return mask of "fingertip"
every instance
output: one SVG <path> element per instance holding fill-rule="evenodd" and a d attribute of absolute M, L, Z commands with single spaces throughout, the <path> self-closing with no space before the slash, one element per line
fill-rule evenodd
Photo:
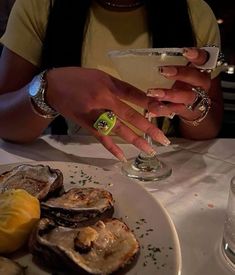
<path fill-rule="evenodd" d="M 165 135 L 161 130 L 159 130 L 158 137 L 157 139 L 159 143 L 165 146 L 167 146 L 171 144 L 171 142 Z"/>
<path fill-rule="evenodd" d="M 187 47 L 183 49 L 183 56 L 187 58 L 188 59 L 193 60 L 198 58 L 199 54 L 198 50 L 195 48 L 187 48 Z"/>
<path fill-rule="evenodd" d="M 126 156 L 125 158 L 124 154 L 117 154 L 116 156 L 118 160 L 119 160 L 124 163 L 128 162 L 127 161 Z"/>
<path fill-rule="evenodd" d="M 162 89 L 154 88 L 149 89 L 147 91 L 147 95 L 148 97 L 152 97 L 163 98 L 166 94 L 164 90 Z"/>
<path fill-rule="evenodd" d="M 171 141 L 164 135 L 162 140 L 162 144 L 165 146 L 169 146 L 171 143 Z"/>
<path fill-rule="evenodd" d="M 210 56 L 209 52 L 204 49 L 192 48 L 184 48 L 183 51 L 183 56 L 187 58 L 188 60 L 196 65 L 201 65 L 207 62 Z"/>
<path fill-rule="evenodd" d="M 177 67 L 173 66 L 163 66 L 165 67 L 160 67 L 159 70 L 160 74 L 166 77 L 176 76 L 178 72 L 178 71 Z"/>
<path fill-rule="evenodd" d="M 110 152 L 120 161 L 124 163 L 128 161 L 127 160 L 123 152 L 120 147 L 118 147 L 115 143 L 114 145 L 111 149 L 110 147 Z"/>

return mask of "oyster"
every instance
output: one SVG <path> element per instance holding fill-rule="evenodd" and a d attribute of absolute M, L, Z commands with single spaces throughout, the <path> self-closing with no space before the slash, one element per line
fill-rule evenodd
<path fill-rule="evenodd" d="M 21 266 L 21 265 L 14 261 L 4 257 L 0 257 L 0 274 L 4 275 L 23 275 L 25 274 L 25 270 L 26 268 Z"/>
<path fill-rule="evenodd" d="M 54 271 L 66 272 L 63 274 L 110 274 L 120 269 L 131 267 L 130 264 L 135 262 L 134 260 L 139 253 L 139 244 L 134 235 L 127 226 L 126 224 L 119 220 L 114 218 L 96 222 L 94 225 L 85 227 L 73 228 L 58 226 L 51 220 L 46 218 L 42 218 L 34 229 L 30 237 L 29 244 L 30 252 L 33 254 L 35 262 Z"/>
<path fill-rule="evenodd" d="M 41 203 L 41 207 L 42 217 L 47 217 L 55 220 L 57 224 L 61 225 L 66 226 L 76 227 L 80 225 L 87 225 L 93 223 L 99 219 L 111 217 L 113 213 L 114 209 L 114 201 L 111 193 L 104 189 L 98 188 L 91 188 L 73 188 L 69 190 L 63 194 L 59 197 L 53 198 Z"/>
<path fill-rule="evenodd" d="M 54 194 L 62 190 L 63 188 L 63 176 L 61 171 L 57 169 L 53 169 L 48 166 L 38 165 L 24 164 L 17 166 L 10 170 L 0 175 L 0 192 L 4 192 L 5 190 L 14 189 L 23 189 L 40 200 L 41 201 Z"/>

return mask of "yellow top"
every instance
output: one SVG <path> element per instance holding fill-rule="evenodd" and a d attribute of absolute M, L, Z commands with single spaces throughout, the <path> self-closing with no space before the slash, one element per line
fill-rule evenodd
<path fill-rule="evenodd" d="M 82 67 L 96 68 L 104 71 L 117 77 L 119 77 L 113 68 L 110 60 L 107 55 L 107 52 L 112 49 L 143 48 L 150 47 L 151 44 L 147 29 L 145 9 L 143 7 L 127 12 L 118 12 L 107 10 L 94 1 L 90 11 L 90 20 L 83 47 L 82 62 Z M 40 66 L 41 51 L 46 28 L 49 6 L 49 0 L 17 0 L 14 5 L 10 15 L 6 31 L 0 41 L 5 46 L 38 67 Z M 198 47 L 209 45 L 216 45 L 220 47 L 220 37 L 217 23 L 213 13 L 207 4 L 202 0 L 188 0 L 191 19 L 196 37 Z M 213 72 L 212 78 L 219 74 L 219 70 Z"/>
<path fill-rule="evenodd" d="M 111 49 L 140 48 L 150 47 L 149 36 L 147 32 L 146 17 L 144 8 L 139 8 L 135 10 L 127 12 L 118 12 L 106 10 L 94 1 L 91 10 L 91 17 L 89 26 L 84 44 L 85 44 L 82 61 L 82 65 L 86 67 L 95 67 L 110 72 L 110 61 L 107 57 L 107 51 Z M 24 58 L 36 66 L 40 66 L 40 60 L 41 50 L 46 28 L 49 5 L 49 0 L 17 0 L 14 5 L 10 15 L 6 31 L 0 41 L 4 45 L 11 50 Z M 202 0 L 188 0 L 191 18 L 196 36 L 198 47 L 209 45 L 216 45 L 220 46 L 220 40 L 218 27 L 214 15 L 208 5 Z"/>

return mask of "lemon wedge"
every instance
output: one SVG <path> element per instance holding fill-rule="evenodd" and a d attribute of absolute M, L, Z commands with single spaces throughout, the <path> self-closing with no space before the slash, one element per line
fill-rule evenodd
<path fill-rule="evenodd" d="M 40 204 L 38 199 L 31 195 L 27 191 L 20 189 L 11 189 L 13 190 L 8 190 L 1 194 L 0 195 L 0 254 L 4 254 L 13 252 L 22 247 L 27 240 L 29 235 L 35 224 L 40 218 Z"/>

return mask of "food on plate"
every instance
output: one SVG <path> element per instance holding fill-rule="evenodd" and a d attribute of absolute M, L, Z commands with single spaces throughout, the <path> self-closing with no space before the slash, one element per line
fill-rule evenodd
<path fill-rule="evenodd" d="M 120 269 L 127 268 L 132 264 L 139 254 L 139 244 L 134 235 L 124 222 L 114 218 L 101 221 L 101 220 L 92 225 L 84 227 L 72 228 L 59 226 L 52 220 L 43 217 L 39 222 L 31 234 L 29 244 L 30 250 L 34 257 L 34 260 L 45 267 L 50 268 L 54 271 L 66 272 L 66 274 L 110 274 Z"/>
<path fill-rule="evenodd" d="M 41 201 L 52 195 L 57 194 L 63 189 L 63 175 L 61 171 L 57 169 L 53 169 L 48 166 L 40 165 L 24 164 L 17 166 L 10 170 L 0 175 L 0 193 L 10 189 L 23 189 L 40 200 Z"/>
<path fill-rule="evenodd" d="M 4 257 L 0 257 L 0 274 L 5 275 L 25 275 L 25 270 L 26 268 L 21 266 L 21 265 L 14 261 L 10 259 Z"/>
<path fill-rule="evenodd" d="M 103 188 L 85 187 L 74 188 L 64 191 L 63 176 L 61 171 L 44 165 L 21 164 L 0 175 L 0 254 L 7 254 L 15 251 L 21 247 L 29 240 L 29 249 L 33 256 L 35 262 L 53 272 L 63 272 L 63 274 L 110 274 L 114 272 L 131 268 L 138 256 L 140 248 L 139 244 L 133 233 L 123 221 L 113 218 L 114 208 L 114 200 L 112 194 Z M 11 274 L 23 274 L 24 270 L 15 263 L 15 267 L 18 273 Z M 14 271 L 14 261 L 12 267 Z"/>
<path fill-rule="evenodd" d="M 40 217 L 40 204 L 37 198 L 31 195 L 27 191 L 20 189 L 14 189 L 12 190 L 8 190 L 0 194 L 0 254 L 4 254 L 13 252 L 20 248 L 26 241 L 33 228 Z"/>
<path fill-rule="evenodd" d="M 60 196 L 61 197 L 51 198 L 46 201 L 41 203 L 41 209 L 43 217 L 47 217 L 52 219 L 58 224 L 64 226 L 76 227 L 80 225 L 88 225 L 95 222 L 99 219 L 107 218 L 112 216 L 114 209 L 114 201 L 111 193 L 104 189 L 100 188 L 85 187 L 83 188 L 73 188 L 69 190 Z"/>

